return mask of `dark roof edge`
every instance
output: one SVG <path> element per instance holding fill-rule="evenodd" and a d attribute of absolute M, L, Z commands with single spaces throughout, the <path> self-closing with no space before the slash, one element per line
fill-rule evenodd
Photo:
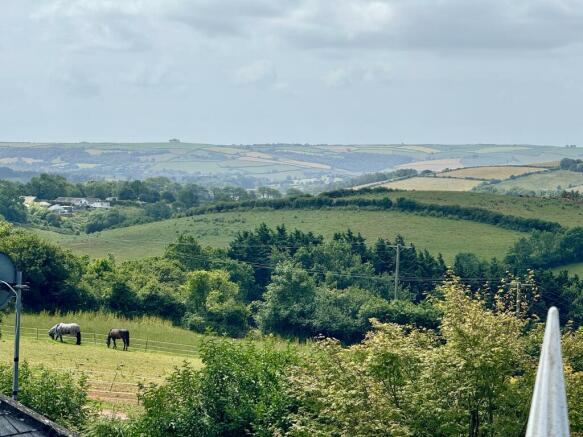
<path fill-rule="evenodd" d="M 0 404 L 10 410 L 19 415 L 22 415 L 32 420 L 40 425 L 43 431 L 47 432 L 47 435 L 57 437 L 79 437 L 79 434 L 68 430 L 53 422 L 40 414 L 16 401 L 4 395 L 0 394 Z"/>

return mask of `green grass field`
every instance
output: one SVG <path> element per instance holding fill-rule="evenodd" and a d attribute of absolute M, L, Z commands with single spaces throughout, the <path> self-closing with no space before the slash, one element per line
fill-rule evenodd
<path fill-rule="evenodd" d="M 484 166 L 480 167 L 471 167 L 448 171 L 437 174 L 437 177 L 467 178 L 471 178 L 484 180 L 497 179 L 503 180 L 513 176 L 518 176 L 529 173 L 540 172 L 547 171 L 544 169 L 535 167 L 521 166 Z"/>
<path fill-rule="evenodd" d="M 575 263 L 569 264 L 552 269 L 553 272 L 557 273 L 565 270 L 574 275 L 575 274 L 583 278 L 583 262 L 579 262 L 581 263 Z"/>
<path fill-rule="evenodd" d="M 445 205 L 459 205 L 465 207 L 473 207 L 487 209 L 505 214 L 528 218 L 537 218 L 557 222 L 567 227 L 581 226 L 583 222 L 583 204 L 563 199 L 554 199 L 535 197 L 525 197 L 511 196 L 496 194 L 467 192 L 402 191 L 398 192 L 374 194 L 365 197 L 389 197 L 393 200 L 402 197 L 416 200 L 420 202 Z"/>
<path fill-rule="evenodd" d="M 400 180 L 379 185 L 388 188 L 406 190 L 439 191 L 470 191 L 481 183 L 481 181 L 468 179 L 444 177 L 414 177 Z"/>
<path fill-rule="evenodd" d="M 565 189 L 583 184 L 583 173 L 561 170 L 532 174 L 503 181 L 492 186 L 499 192 L 504 193 L 512 190 L 531 191 L 536 193 L 543 192 L 554 191 L 560 189 Z"/>
<path fill-rule="evenodd" d="M 136 408 L 138 384 L 160 383 L 173 369 L 186 361 L 196 368 L 201 367 L 201 362 L 196 353 L 179 352 L 187 347 L 196 350 L 202 339 L 201 335 L 173 326 L 168 322 L 153 318 L 148 318 L 129 320 L 99 313 L 72 313 L 60 315 L 50 315 L 46 313 L 22 315 L 21 361 L 25 361 L 31 365 L 42 365 L 49 368 L 69 371 L 76 376 L 86 375 L 89 380 L 89 391 L 92 398 L 101 402 L 101 408 L 119 410 L 129 412 Z M 80 324 L 82 331 L 82 346 L 75 345 L 75 339 L 71 337 L 64 337 L 65 344 L 51 340 L 47 334 L 48 329 L 58 321 L 74 321 Z M 0 347 L 0 360 L 6 363 L 11 363 L 13 351 L 13 332 L 14 316 L 10 314 L 3 317 Z M 131 330 L 130 350 L 124 352 L 118 343 L 119 350 L 107 349 L 104 336 L 111 327 L 125 327 Z M 144 342 L 139 339 L 150 339 L 148 351 L 144 351 Z M 175 345 L 160 342 L 177 343 Z"/>
<path fill-rule="evenodd" d="M 468 221 L 422 216 L 394 211 L 375 211 L 340 209 L 324 210 L 258 210 L 209 214 L 111 230 L 91 235 L 64 235 L 46 231 L 35 231 L 40 235 L 79 254 L 86 254 L 92 257 L 106 256 L 109 252 L 120 259 L 131 259 L 162 254 L 166 245 L 184 232 L 194 236 L 203 244 L 215 247 L 225 247 L 238 231 L 253 229 L 263 221 L 272 227 L 283 224 L 291 229 L 295 228 L 322 234 L 329 239 L 335 233 L 349 228 L 364 235 L 371 244 L 379 237 L 392 238 L 400 233 L 408 241 L 435 254 L 442 253 L 447 261 L 452 261 L 456 253 L 471 251 L 483 258 L 502 257 L 506 251 L 522 233 L 502 229 L 492 226 Z"/>

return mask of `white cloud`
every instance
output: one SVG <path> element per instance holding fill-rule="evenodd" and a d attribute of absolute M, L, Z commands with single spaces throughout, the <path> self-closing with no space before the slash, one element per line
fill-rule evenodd
<path fill-rule="evenodd" d="M 136 65 L 124 76 L 125 82 L 135 86 L 147 88 L 164 86 L 177 84 L 177 79 L 173 74 L 174 67 L 167 61 L 158 61 L 149 63 L 142 62 Z"/>
<path fill-rule="evenodd" d="M 323 78 L 324 83 L 331 88 L 336 88 L 349 86 L 358 83 L 369 82 L 377 85 L 382 84 L 389 84 L 391 79 L 391 71 L 390 67 L 384 64 L 375 64 L 371 65 L 351 65 L 334 68 L 326 73 Z"/>
<path fill-rule="evenodd" d="M 77 40 L 91 47 L 115 50 L 136 50 L 149 46 L 161 22 L 184 24 L 201 36 L 215 38 L 274 39 L 305 48 L 334 48 L 340 50 L 356 47 L 362 49 L 385 49 L 460 50 L 554 49 L 583 41 L 583 3 L 578 0 L 296 0 L 49 0 L 33 16 L 38 19 L 54 22 L 54 30 L 65 39 Z"/>
<path fill-rule="evenodd" d="M 274 65 L 269 60 L 259 60 L 240 67 L 234 73 L 236 82 L 240 84 L 274 83 L 276 76 L 276 71 Z"/>

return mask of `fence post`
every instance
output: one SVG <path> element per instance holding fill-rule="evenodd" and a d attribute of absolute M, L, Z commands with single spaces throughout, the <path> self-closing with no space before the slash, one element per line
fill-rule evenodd
<path fill-rule="evenodd" d="M 93 331 L 94 343 L 96 346 L 96 333 L 94 332 Z"/>
<path fill-rule="evenodd" d="M 36 339 L 38 340 L 39 339 L 38 332 L 38 328 L 36 328 Z"/>
<path fill-rule="evenodd" d="M 145 351 L 149 350 L 148 349 L 148 337 L 146 338 Z"/>

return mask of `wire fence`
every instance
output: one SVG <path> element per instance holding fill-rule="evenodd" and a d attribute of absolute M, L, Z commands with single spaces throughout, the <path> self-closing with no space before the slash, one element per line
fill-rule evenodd
<path fill-rule="evenodd" d="M 148 338 L 136 338 L 130 337 L 130 349 L 148 352 L 159 352 L 190 357 L 198 356 L 199 348 L 199 344 L 193 344 L 177 343 L 155 340 Z M 48 335 L 48 328 L 24 327 L 21 326 L 21 337 L 43 341 L 53 341 Z M 95 332 L 82 331 L 82 342 L 100 345 L 107 348 L 107 335 Z M 2 323 L 0 323 L 0 338 L 9 338 L 14 337 L 14 326 Z M 116 340 L 118 348 L 123 348 L 123 340 Z M 111 345 L 113 348 L 113 339 Z"/>

